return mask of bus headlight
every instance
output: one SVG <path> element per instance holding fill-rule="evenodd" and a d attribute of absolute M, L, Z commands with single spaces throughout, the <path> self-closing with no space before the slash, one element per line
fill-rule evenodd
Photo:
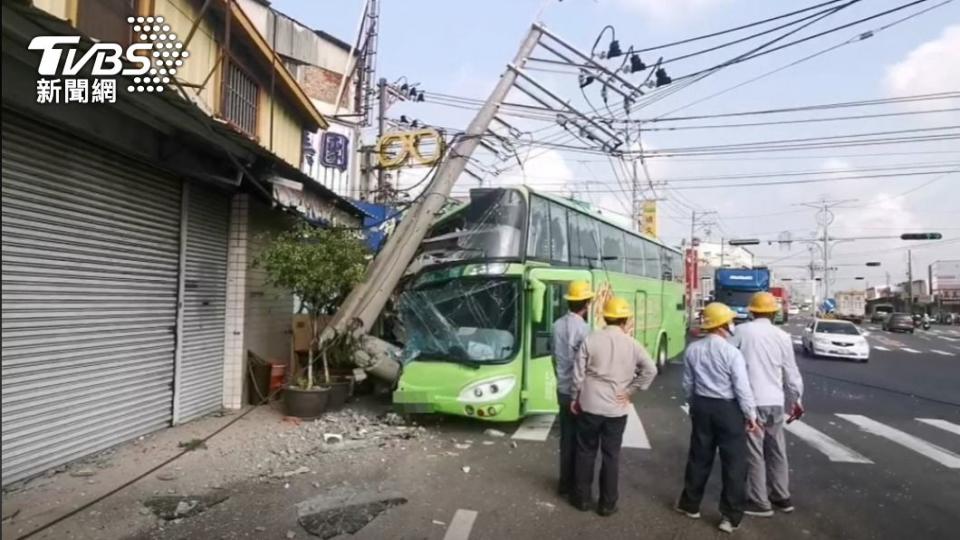
<path fill-rule="evenodd" d="M 462 403 L 484 403 L 499 400 L 511 392 L 515 386 L 516 382 L 516 376 L 507 376 L 471 384 L 462 390 L 458 399 Z"/>

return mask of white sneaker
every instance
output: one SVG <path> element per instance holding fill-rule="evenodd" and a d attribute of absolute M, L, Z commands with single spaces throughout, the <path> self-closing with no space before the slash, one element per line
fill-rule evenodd
<path fill-rule="evenodd" d="M 676 505 L 674 508 L 675 511 L 688 517 L 692 519 L 699 519 L 701 516 L 700 512 L 689 512 L 683 509 Z"/>
<path fill-rule="evenodd" d="M 739 528 L 739 526 L 734 526 L 728 519 L 724 518 L 718 526 L 718 529 L 723 532 L 730 534 Z"/>

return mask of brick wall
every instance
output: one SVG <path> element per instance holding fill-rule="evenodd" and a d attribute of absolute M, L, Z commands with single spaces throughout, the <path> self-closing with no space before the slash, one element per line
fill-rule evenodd
<path fill-rule="evenodd" d="M 245 350 L 251 351 L 265 360 L 287 364 L 290 358 L 292 314 L 294 309 L 293 295 L 288 291 L 268 286 L 264 269 L 252 267 L 252 263 L 269 242 L 270 236 L 291 226 L 292 219 L 258 201 L 252 201 L 250 207 L 249 236 L 248 252 L 250 265 L 246 274 L 246 315 L 244 335 Z"/>
<path fill-rule="evenodd" d="M 248 265 L 249 223 L 249 210 L 250 202 L 248 194 L 235 194 L 231 204 L 231 217 L 229 230 L 227 272 L 226 309 L 223 381 L 223 407 L 236 409 L 242 407 L 244 395 L 244 376 L 246 369 L 246 357 L 244 346 L 246 279 Z"/>
<path fill-rule="evenodd" d="M 331 104 L 335 102 L 342 75 L 324 68 L 310 65 L 300 65 L 299 70 L 299 82 L 309 97 Z M 351 102 L 351 89 L 348 85 L 345 89 L 341 101 L 341 107 L 350 108 Z"/>

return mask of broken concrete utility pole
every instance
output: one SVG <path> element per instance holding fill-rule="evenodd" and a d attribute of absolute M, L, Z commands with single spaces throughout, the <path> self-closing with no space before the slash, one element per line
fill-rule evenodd
<path fill-rule="evenodd" d="M 361 323 L 357 331 L 368 332 L 382 311 L 416 252 L 437 214 L 443 207 L 455 183 L 463 172 L 469 159 L 487 131 L 501 104 L 515 83 L 518 72 L 514 69 L 507 69 L 502 75 L 498 83 L 463 135 L 456 139 L 424 192 L 400 222 L 368 269 L 364 281 L 352 290 L 321 337 L 321 342 L 331 336 L 333 331 L 347 329 L 349 321 L 357 320 Z M 513 67 L 523 67 L 543 34 L 543 30 L 535 25 L 530 30 L 523 41 L 512 63 Z"/>

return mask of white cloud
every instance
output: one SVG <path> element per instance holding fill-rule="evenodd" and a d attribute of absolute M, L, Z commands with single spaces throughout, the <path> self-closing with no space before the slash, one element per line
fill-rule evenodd
<path fill-rule="evenodd" d="M 960 25 L 954 25 L 946 28 L 939 38 L 922 44 L 913 50 L 901 61 L 887 68 L 885 82 L 888 95 L 895 96 L 952 91 L 960 90 Z"/>
<path fill-rule="evenodd" d="M 619 5 L 628 10 L 638 12 L 660 22 L 675 22 L 685 19 L 702 16 L 725 4 L 729 4 L 732 0 L 616 0 Z"/>

